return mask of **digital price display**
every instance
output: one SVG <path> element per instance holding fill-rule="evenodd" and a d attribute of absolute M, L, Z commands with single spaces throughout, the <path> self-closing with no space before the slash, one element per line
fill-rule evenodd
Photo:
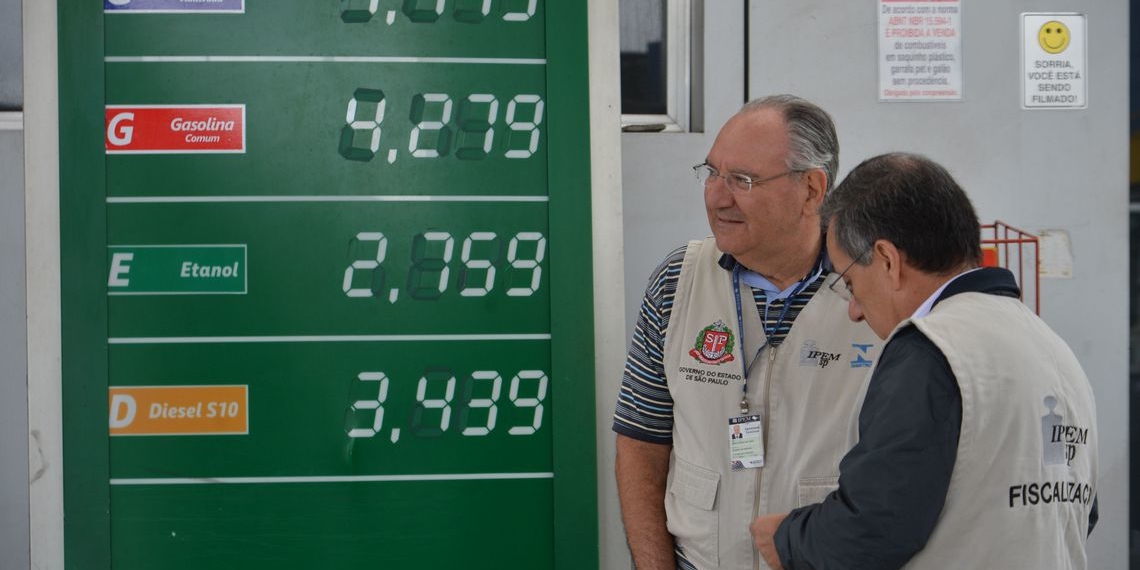
<path fill-rule="evenodd" d="M 589 211 L 586 116 L 584 6 L 556 6 L 537 0 L 221 0 L 104 0 L 103 8 L 61 12 L 61 90 L 72 87 L 87 95 L 61 107 L 62 151 L 92 158 L 62 169 L 65 274 L 65 368 L 65 458 L 76 472 L 65 477 L 66 556 L 113 569 L 377 567 L 551 568 L 597 566 Z M 101 112 L 103 147 L 92 148 L 90 117 Z M 81 80 L 95 50 L 99 75 Z"/>

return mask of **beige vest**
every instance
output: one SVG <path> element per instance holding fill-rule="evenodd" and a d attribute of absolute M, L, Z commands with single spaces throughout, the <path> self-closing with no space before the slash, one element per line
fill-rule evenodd
<path fill-rule="evenodd" d="M 1089 514 L 1097 483 L 1097 433 L 1092 388 L 1070 348 L 1022 303 L 1014 299 L 978 293 L 962 293 L 940 302 L 929 315 L 912 321 L 946 356 L 962 393 L 962 423 L 956 462 L 943 512 L 926 547 L 906 565 L 906 569 L 989 568 L 1007 570 L 1082 570 L 1086 568 L 1085 545 Z"/>
<path fill-rule="evenodd" d="M 740 342 L 731 273 L 716 265 L 722 254 L 710 238 L 688 244 L 665 339 L 664 366 L 674 404 L 673 446 L 666 499 L 668 526 L 684 554 L 699 570 L 767 568 L 753 548 L 748 526 L 760 514 L 783 512 L 818 501 L 837 487 L 839 461 L 850 447 L 849 430 L 859 406 L 864 381 L 883 344 L 865 324 L 849 321 L 845 303 L 824 284 L 795 320 L 789 334 L 778 348 L 764 348 L 755 364 L 757 348 L 764 344 L 764 329 L 747 285 L 741 284 L 745 342 Z M 740 415 L 743 370 L 741 360 L 746 353 L 752 369 L 746 385 L 751 411 L 764 417 L 765 464 L 762 468 L 733 471 L 730 467 L 729 418 Z"/>

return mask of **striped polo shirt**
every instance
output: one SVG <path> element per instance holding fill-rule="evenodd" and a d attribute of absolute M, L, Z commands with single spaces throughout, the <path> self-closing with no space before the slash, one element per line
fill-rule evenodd
<path fill-rule="evenodd" d="M 663 364 L 663 349 L 686 246 L 681 246 L 669 254 L 652 274 L 644 296 L 626 360 L 621 388 L 614 416 L 613 431 L 643 441 L 665 444 L 672 443 L 673 414 L 673 402 L 669 392 Z M 777 346 L 783 341 L 799 313 L 821 286 L 829 273 L 830 265 L 822 254 L 809 274 L 818 274 L 811 283 L 789 299 L 775 299 L 769 304 L 768 296 L 762 288 L 749 286 L 741 279 L 741 288 L 750 290 L 757 310 L 769 332 L 768 345 Z M 732 256 L 724 254 L 718 263 L 725 271 L 732 271 L 739 263 Z M 780 318 L 787 302 L 792 303 L 781 322 Z"/>

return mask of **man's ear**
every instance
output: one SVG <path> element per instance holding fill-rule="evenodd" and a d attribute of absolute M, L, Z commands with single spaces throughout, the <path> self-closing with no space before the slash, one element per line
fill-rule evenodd
<path fill-rule="evenodd" d="M 892 243 L 884 239 L 879 239 L 873 245 L 872 250 L 875 260 L 881 262 L 888 276 L 889 282 L 893 290 L 897 290 L 901 287 L 903 268 L 903 256 L 901 251 Z"/>
<path fill-rule="evenodd" d="M 807 184 L 808 192 L 805 208 L 807 212 L 813 214 L 817 213 L 825 197 L 828 182 L 827 175 L 822 169 L 817 168 L 802 173 Z"/>

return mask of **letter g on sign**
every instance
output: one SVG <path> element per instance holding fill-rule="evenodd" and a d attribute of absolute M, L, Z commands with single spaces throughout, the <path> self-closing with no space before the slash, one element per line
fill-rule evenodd
<path fill-rule="evenodd" d="M 133 127 L 130 123 L 122 125 L 125 121 L 133 121 L 135 117 L 134 113 L 126 112 L 114 116 L 108 124 L 107 132 L 107 136 L 110 143 L 115 146 L 124 146 L 130 144 L 133 136 Z"/>

